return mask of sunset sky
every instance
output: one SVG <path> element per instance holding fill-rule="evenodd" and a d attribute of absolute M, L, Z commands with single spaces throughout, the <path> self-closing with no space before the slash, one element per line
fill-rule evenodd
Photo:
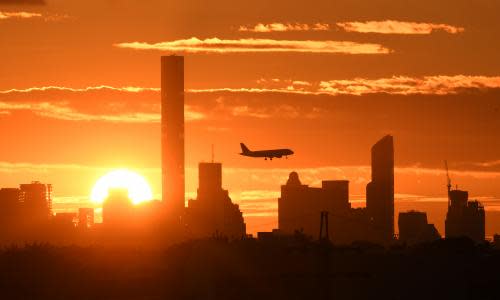
<path fill-rule="evenodd" d="M 396 210 L 424 209 L 443 235 L 446 203 L 446 177 L 443 160 L 448 160 L 453 182 L 485 204 L 487 236 L 500 231 L 500 17 L 500 0 L 397 1 L 393 0 L 286 1 L 276 0 L 234 1 L 44 0 L 0 0 L 0 187 L 12 187 L 35 180 L 54 184 L 54 211 L 58 212 L 91 205 L 89 201 L 90 191 L 97 180 L 111 169 L 126 168 L 136 171 L 148 179 L 156 198 L 160 196 L 160 55 L 174 54 L 186 55 L 186 187 L 189 199 L 195 197 L 197 182 L 197 162 L 211 160 L 211 144 L 215 149 L 215 159 L 223 163 L 224 172 L 223 185 L 243 211 L 250 233 L 270 229 L 277 225 L 277 197 L 290 172 L 297 171 L 303 183 L 318 187 L 324 179 L 350 179 L 351 200 L 355 206 L 364 206 L 365 186 L 370 180 L 370 147 L 385 134 L 394 135 L 396 154 Z M 288 159 L 267 161 L 239 156 L 239 142 L 245 142 L 251 149 L 292 148 L 296 154 Z"/>

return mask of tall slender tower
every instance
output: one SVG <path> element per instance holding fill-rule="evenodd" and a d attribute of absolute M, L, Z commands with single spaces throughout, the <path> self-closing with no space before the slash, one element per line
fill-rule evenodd
<path fill-rule="evenodd" d="M 387 135 L 375 144 L 372 148 L 371 152 L 372 178 L 371 182 L 367 186 L 367 209 L 373 223 L 373 227 L 378 241 L 383 242 L 389 242 L 393 239 L 394 231 L 394 153 L 393 136 Z"/>
<path fill-rule="evenodd" d="M 184 56 L 163 56 L 161 59 L 161 132 L 162 154 L 162 200 L 166 205 L 169 214 L 176 217 L 181 215 L 182 211 L 185 206 L 184 151 Z"/>

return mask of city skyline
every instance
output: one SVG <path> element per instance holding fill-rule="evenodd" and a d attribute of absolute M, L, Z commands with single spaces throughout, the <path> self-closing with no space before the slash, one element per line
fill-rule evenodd
<path fill-rule="evenodd" d="M 439 299 L 496 299 L 500 282 L 500 90 L 500 0 L 311 0 L 255 0 L 251 1 L 157 0 L 0 0 L 0 299 L 192 299 L 353 299 Z"/>
<path fill-rule="evenodd" d="M 319 187 L 322 180 L 350 180 L 350 201 L 355 206 L 364 206 L 366 185 L 370 180 L 370 157 L 367 150 L 384 134 L 396 136 L 395 213 L 412 209 L 428 212 L 428 218 L 443 235 L 447 199 L 444 160 L 449 160 L 452 181 L 484 204 L 486 210 L 487 236 L 500 231 L 500 192 L 497 183 L 500 178 L 498 131 L 500 127 L 498 98 L 500 83 L 496 53 L 498 29 L 486 21 L 497 22 L 491 14 L 497 4 L 482 2 L 469 6 L 465 1 L 441 3 L 413 2 L 406 8 L 389 1 L 359 5 L 343 2 L 335 5 L 321 0 L 303 12 L 298 6 L 260 1 L 247 5 L 248 14 L 232 17 L 236 9 L 224 2 L 213 4 L 223 12 L 217 18 L 200 10 L 195 0 L 178 5 L 176 14 L 165 3 L 145 8 L 130 0 L 127 9 L 112 3 L 92 3 L 97 9 L 92 12 L 78 4 L 47 0 L 44 5 L 0 5 L 1 42 L 7 44 L 0 51 L 5 60 L 0 73 L 0 113 L 1 139 L 14 142 L 0 150 L 0 180 L 6 188 L 37 180 L 54 185 L 53 208 L 57 213 L 89 206 L 90 190 L 100 176 L 116 168 L 130 168 L 148 178 L 156 199 L 161 199 L 161 154 L 159 150 L 160 55 L 172 53 L 186 54 L 186 200 L 196 198 L 197 162 L 211 160 L 211 145 L 215 147 L 215 159 L 223 163 L 224 186 L 243 211 L 249 232 L 268 230 L 277 225 L 277 201 L 280 187 L 292 171 L 298 171 L 304 184 Z M 269 162 L 245 159 L 237 155 L 242 139 L 258 148 L 292 147 L 297 154 L 287 160 Z M 447 3 L 457 8 L 442 15 L 428 12 L 427 5 L 439 9 Z M 274 51 L 254 52 L 258 48 L 299 48 L 301 52 L 289 49 L 283 53 Z M 310 40 L 320 42 L 320 54 L 311 50 Z M 137 30 L 127 21 L 131 19 L 144 21 Z M 227 51 L 227 42 L 240 52 Z M 260 44 L 253 45 L 248 39 L 258 39 Z M 111 12 L 115 18 L 111 22 L 106 15 Z M 210 46 L 211 37 L 220 40 Z M 374 9 L 379 3 L 385 12 Z M 71 32 L 81 32 L 78 39 Z M 193 21 L 197 15 L 203 22 Z"/>

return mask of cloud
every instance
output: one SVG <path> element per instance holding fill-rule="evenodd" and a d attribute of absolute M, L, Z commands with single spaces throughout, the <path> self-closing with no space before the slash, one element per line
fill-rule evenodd
<path fill-rule="evenodd" d="M 267 24 L 259 23 L 253 26 L 240 26 L 238 31 L 243 32 L 256 32 L 263 33 L 276 32 L 299 31 L 327 31 L 331 28 L 329 24 L 321 23 L 316 23 L 311 25 L 302 23 L 273 23 Z"/>
<path fill-rule="evenodd" d="M 500 160 L 496 160 L 494 161 L 485 162 L 481 163 L 477 163 L 478 166 L 483 167 L 487 167 L 500 166 Z"/>
<path fill-rule="evenodd" d="M 30 111 L 36 115 L 54 119 L 78 121 L 95 121 L 141 123 L 155 123 L 160 121 L 160 88 L 134 87 L 114 87 L 103 85 L 93 87 L 75 88 L 58 86 L 36 87 L 21 89 L 12 89 L 0 91 L 0 110 L 3 114 L 8 115 L 15 111 Z M 198 105 L 185 105 L 185 117 L 187 121 L 192 121 L 212 118 L 245 117 L 265 119 L 278 115 L 284 118 L 295 118 L 302 114 L 295 106 L 281 104 L 257 107 L 242 103 L 232 102 L 228 104 L 220 97 L 217 101 L 198 103 Z M 212 93 L 212 91 L 187 90 L 188 94 Z M 314 111 L 307 111 L 306 114 L 313 115 Z"/>
<path fill-rule="evenodd" d="M 440 30 L 452 34 L 456 34 L 464 32 L 464 27 L 458 27 L 446 24 L 424 23 L 389 20 L 383 21 L 353 22 L 340 22 L 335 24 L 338 26 L 349 32 L 368 33 L 391 34 L 430 34 L 434 31 Z"/>
<path fill-rule="evenodd" d="M 0 112 L 4 115 L 9 115 L 16 111 L 29 111 L 38 116 L 55 119 L 71 121 L 93 121 L 139 123 L 156 123 L 160 121 L 160 88 L 132 87 L 114 87 L 102 85 L 93 87 L 76 88 L 56 86 L 34 87 L 23 89 L 12 89 L 0 91 Z M 323 113 L 315 107 L 303 109 L 297 106 L 284 103 L 274 103 L 265 106 L 253 104 L 235 99 L 226 102 L 223 97 L 218 96 L 211 101 L 204 101 L 185 105 L 185 117 L 187 121 L 206 120 L 210 119 L 247 118 L 268 119 L 275 117 L 290 119 L 299 117 L 310 118 L 317 118 Z M 187 94 L 197 95 L 223 93 L 229 92 L 234 94 L 249 93 L 280 93 L 279 89 L 272 90 L 264 89 L 223 89 L 215 89 L 187 90 Z M 220 130 L 221 126 L 212 126 L 211 130 Z M 301 86 L 305 83 L 297 83 Z"/>
<path fill-rule="evenodd" d="M 275 93 L 305 95 L 361 95 L 382 93 L 386 94 L 403 95 L 413 95 L 417 94 L 438 95 L 456 94 L 469 89 L 493 89 L 500 88 L 500 76 L 447 75 L 435 75 L 433 76 L 414 77 L 404 76 L 396 76 L 385 78 L 370 79 L 366 78 L 343 79 L 337 80 L 328 80 L 316 82 L 311 82 L 302 80 L 282 79 L 261 79 L 257 80 L 258 87 L 232 88 L 192 89 L 188 92 L 195 93 L 217 93 L 221 92 L 238 93 Z"/>
<path fill-rule="evenodd" d="M 71 108 L 65 103 L 55 103 L 57 104 L 42 102 L 44 103 L 19 103 L 13 104 L 0 102 L 0 108 L 3 112 L 22 111 L 29 111 L 39 116 L 44 117 L 61 120 L 72 121 L 98 121 L 118 123 L 159 123 L 161 118 L 159 113 L 127 113 L 105 114 L 101 114 L 83 113 Z M 191 121 L 200 120 L 206 118 L 202 112 L 191 111 L 188 106 L 185 115 L 185 121 Z"/>
<path fill-rule="evenodd" d="M 282 118 L 296 118 L 301 116 L 299 109 L 293 106 L 289 105 L 285 105 L 273 106 L 270 108 L 259 108 L 251 107 L 247 105 L 240 105 L 231 107 L 231 115 L 235 117 L 249 117 L 261 119 L 265 119 L 272 118 L 278 116 Z"/>
<path fill-rule="evenodd" d="M 441 94 L 456 93 L 464 89 L 485 89 L 500 88 L 500 76 L 445 75 L 435 75 L 420 77 L 398 76 L 376 79 L 360 78 L 311 82 L 302 80 L 282 79 L 275 78 L 271 79 L 261 78 L 255 82 L 263 87 L 221 88 L 187 89 L 186 92 L 195 94 L 227 92 L 240 93 L 292 93 L 309 95 L 330 94 L 346 94 L 359 95 L 371 93 L 408 94 Z M 160 88 L 126 86 L 128 87 L 115 87 L 103 85 L 81 88 L 77 88 L 58 86 L 34 87 L 19 89 L 0 90 L 0 96 L 12 94 L 28 94 L 48 92 L 67 92 L 76 93 L 99 92 L 115 92 L 131 94 L 152 93 L 156 94 L 160 92 Z"/>
<path fill-rule="evenodd" d="M 79 88 L 49 86 L 47 87 L 36 87 L 24 89 L 13 89 L 0 91 L 0 110 L 5 114 L 10 114 L 16 111 L 28 111 L 38 116 L 60 120 L 75 121 L 92 121 L 134 123 L 160 123 L 160 102 L 159 89 L 153 88 L 131 87 L 119 87 L 102 86 Z M 187 121 L 192 121 L 204 119 L 204 114 L 187 105 L 185 109 L 185 117 Z"/>
<path fill-rule="evenodd" d="M 256 93 L 254 94 L 263 93 L 275 93 L 294 94 L 311 95 L 315 95 L 326 94 L 324 93 L 309 91 L 288 89 L 287 87 L 274 88 L 270 88 L 262 87 L 264 88 L 254 87 L 248 88 L 218 88 L 196 89 L 189 89 L 188 92 L 193 94 L 210 93 L 225 93 L 223 92 L 232 93 Z"/>
<path fill-rule="evenodd" d="M 41 18 L 42 16 L 43 15 L 39 13 L 25 12 L 1 12 L 0 10 L 0 20 L 12 19 L 13 18 L 24 19 L 37 18 Z"/>
<path fill-rule="evenodd" d="M 329 40 L 323 41 L 299 40 L 248 39 L 229 40 L 216 38 L 203 39 L 194 38 L 155 43 L 138 42 L 120 43 L 114 45 L 115 47 L 139 50 L 154 50 L 170 52 L 203 53 L 274 53 L 285 52 L 314 53 L 333 54 L 337 53 L 346 54 L 387 54 L 392 51 L 379 44 L 367 43 L 359 43 L 347 41 L 333 41 Z"/>
<path fill-rule="evenodd" d="M 454 164 L 461 168 L 468 169 L 490 170 L 496 170 L 500 169 L 500 160 L 490 160 L 492 161 L 472 162 L 463 162 L 458 164 Z"/>
<path fill-rule="evenodd" d="M 70 121 L 97 121 L 114 122 L 137 123 L 144 123 L 159 122 L 160 118 L 159 114 L 136 113 L 128 114 L 92 114 L 79 112 L 69 107 L 64 103 L 55 103 L 57 104 L 42 102 L 44 103 L 19 103 L 13 104 L 0 102 L 0 109 L 6 111 L 30 111 L 36 115 L 49 118 Z"/>
<path fill-rule="evenodd" d="M 45 5 L 47 1 L 43 0 L 0 0 L 0 5 L 4 4 L 13 5 Z"/>
<path fill-rule="evenodd" d="M 74 19 L 76 18 L 66 14 L 53 14 L 49 15 L 45 15 L 43 19 L 47 22 L 59 22 L 70 19 Z"/>
<path fill-rule="evenodd" d="M 28 12 L 20 11 L 22 12 L 1 12 L 0 10 L 0 20 L 15 19 L 39 19 L 43 18 L 44 21 L 49 22 L 58 22 L 73 18 L 68 15 L 64 14 L 56 14 L 44 15 L 40 13 Z"/>
<path fill-rule="evenodd" d="M 500 76 L 475 76 L 461 75 L 447 76 L 437 75 L 420 77 L 398 76 L 374 79 L 361 78 L 312 82 L 303 80 L 281 79 L 259 79 L 256 84 L 262 87 L 194 89 L 186 89 L 187 99 L 185 113 L 186 121 L 209 120 L 225 121 L 233 118 L 280 119 L 315 119 L 331 114 L 331 109 L 326 103 L 332 100 L 329 96 L 358 96 L 374 94 L 382 94 L 407 96 L 412 95 L 444 95 L 463 94 L 471 90 L 500 89 Z M 115 87 L 103 85 L 91 87 L 77 88 L 53 86 L 6 90 L 0 91 L 0 118 L 9 118 L 13 112 L 30 111 L 37 116 L 70 121 L 92 121 L 138 123 L 158 123 L 160 119 L 160 89 L 152 87 Z M 262 94 L 262 97 L 294 96 L 318 96 L 318 101 L 305 106 L 302 101 L 274 101 L 263 106 L 258 96 L 250 99 L 244 94 Z M 226 128 L 228 125 L 212 124 L 213 128 Z M 200 99 L 212 94 L 211 101 L 201 101 Z M 499 110 L 493 102 L 491 111 Z"/>
<path fill-rule="evenodd" d="M 133 86 L 125 87 L 115 87 L 104 85 L 100 86 L 89 87 L 81 88 L 74 88 L 57 86 L 35 87 L 28 88 L 24 89 L 12 89 L 0 91 L 0 94 L 23 93 L 39 92 L 52 91 L 57 91 L 80 92 L 98 91 L 105 90 L 118 91 L 122 92 L 133 93 L 138 93 L 146 91 L 160 92 L 159 88 L 134 87 Z"/>
<path fill-rule="evenodd" d="M 391 34 L 400 34 L 417 35 L 430 34 L 435 31 L 443 31 L 452 34 L 457 34 L 466 31 L 463 27 L 454 26 L 447 24 L 443 24 L 419 22 L 413 22 L 390 20 L 386 20 L 382 21 L 372 21 L 360 22 L 356 21 L 350 22 L 339 22 L 334 25 L 348 32 L 368 33 Z M 265 33 L 278 32 L 301 31 L 330 31 L 332 26 L 326 23 L 316 23 L 312 24 L 300 23 L 261 23 L 251 26 L 240 26 L 237 31 L 244 32 Z"/>
<path fill-rule="evenodd" d="M 485 76 L 469 76 L 465 75 L 445 76 L 439 75 L 437 76 L 414 77 L 400 76 L 394 76 L 389 78 L 371 79 L 357 78 L 350 80 L 339 80 L 321 81 L 317 92 L 330 94 L 334 95 L 339 94 L 344 94 L 359 95 L 377 93 L 399 94 L 403 95 L 418 94 L 432 94 L 441 95 L 458 93 L 462 89 L 477 89 L 500 88 L 500 76 L 495 76 L 491 77 Z"/>

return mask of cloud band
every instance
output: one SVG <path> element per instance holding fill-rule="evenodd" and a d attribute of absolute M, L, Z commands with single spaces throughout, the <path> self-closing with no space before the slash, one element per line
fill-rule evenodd
<path fill-rule="evenodd" d="M 347 41 L 338 41 L 284 40 L 262 39 L 243 39 L 231 40 L 215 38 L 203 39 L 194 38 L 155 43 L 137 42 L 118 43 L 113 46 L 121 48 L 140 50 L 155 50 L 169 52 L 206 53 L 217 53 L 221 54 L 228 53 L 266 53 L 289 52 L 303 53 L 342 54 L 389 54 L 391 50 L 379 44 L 367 43 L 359 43 Z"/>

